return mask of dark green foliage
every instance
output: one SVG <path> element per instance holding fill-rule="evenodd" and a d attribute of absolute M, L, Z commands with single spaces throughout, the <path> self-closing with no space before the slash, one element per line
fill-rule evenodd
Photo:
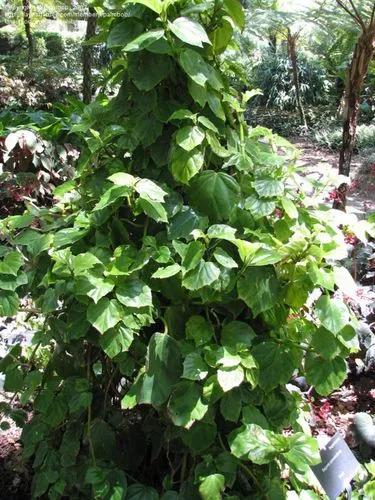
<path fill-rule="evenodd" d="M 290 61 L 288 57 L 279 53 L 275 54 L 269 52 L 263 58 L 259 65 L 254 68 L 252 81 L 254 82 L 255 87 L 259 87 L 263 91 L 263 96 L 257 98 L 262 105 L 272 108 L 291 111 L 296 109 L 296 98 Z M 301 52 L 298 55 L 298 64 L 301 95 L 303 102 L 306 106 L 313 105 L 318 105 L 327 102 L 332 84 L 327 75 L 319 60 L 314 60 Z"/>
<path fill-rule="evenodd" d="M 51 57 L 62 56 L 65 49 L 65 45 L 64 40 L 59 33 L 47 32 L 38 31 L 33 33 L 34 38 L 38 40 L 43 38 L 45 47 L 47 51 L 47 56 Z"/>

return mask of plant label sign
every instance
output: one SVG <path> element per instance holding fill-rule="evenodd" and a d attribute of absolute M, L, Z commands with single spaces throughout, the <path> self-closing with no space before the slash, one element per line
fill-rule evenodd
<path fill-rule="evenodd" d="M 310 467 L 328 496 L 330 500 L 334 500 L 347 488 L 348 488 L 360 465 L 341 435 L 337 433 L 320 452 L 322 462 L 320 464 Z"/>

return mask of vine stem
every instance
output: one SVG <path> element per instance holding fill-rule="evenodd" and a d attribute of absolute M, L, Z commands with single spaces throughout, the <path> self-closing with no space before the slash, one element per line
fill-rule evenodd
<path fill-rule="evenodd" d="M 253 472 L 252 473 L 251 469 L 244 464 L 240 462 L 239 464 L 242 469 L 248 474 L 258 489 L 261 496 L 264 500 L 267 500 L 267 496 L 264 494 L 262 490 L 263 490 L 257 478 Z"/>
<path fill-rule="evenodd" d="M 251 469 L 241 462 L 239 462 L 239 466 L 249 475 L 255 485 L 258 489 L 260 493 L 261 497 L 267 500 L 267 496 L 263 493 L 262 488 L 257 478 L 253 472 L 252 473 Z M 222 437 L 220 433 L 218 433 L 218 436 L 221 448 L 226 452 L 228 451 L 223 441 Z"/>
<path fill-rule="evenodd" d="M 149 223 L 149 217 L 146 217 L 146 220 L 144 225 L 143 238 L 147 236 L 148 229 Z"/>
<path fill-rule="evenodd" d="M 182 485 L 183 484 L 186 471 L 187 461 L 187 453 L 185 452 L 182 459 L 182 462 L 180 476 L 180 485 Z"/>
<path fill-rule="evenodd" d="M 87 421 L 87 438 L 89 445 L 90 452 L 92 460 L 93 466 L 96 467 L 96 460 L 94 448 L 91 437 L 91 429 L 92 411 L 92 407 L 91 402 L 88 408 Z M 87 358 L 87 378 L 90 383 L 91 377 L 90 373 L 91 353 L 91 347 L 92 346 L 88 345 Z"/>

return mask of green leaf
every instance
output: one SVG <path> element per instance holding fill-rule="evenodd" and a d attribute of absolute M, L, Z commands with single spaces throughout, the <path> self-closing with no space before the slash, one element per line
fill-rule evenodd
<path fill-rule="evenodd" d="M 200 85 L 193 80 L 189 80 L 188 85 L 188 89 L 190 94 L 194 101 L 198 103 L 203 109 L 207 101 L 207 91 L 205 87 Z M 195 77 L 201 79 L 201 77 L 199 77 L 197 73 L 194 73 Z"/>
<path fill-rule="evenodd" d="M 108 179 L 116 185 L 119 186 L 126 186 L 130 188 L 133 188 L 137 180 L 137 178 L 132 175 L 125 172 L 118 172 L 108 177 Z"/>
<path fill-rule="evenodd" d="M 186 251 L 182 260 L 182 266 L 185 272 L 195 268 L 200 262 L 204 254 L 205 250 L 205 245 L 198 241 L 193 241 L 188 244 Z"/>
<path fill-rule="evenodd" d="M 272 309 L 281 298 L 281 288 L 280 283 L 276 276 L 274 269 L 269 267 L 249 267 L 242 275 L 238 281 L 237 287 L 239 298 L 243 300 L 251 309 L 255 317 L 261 313 Z"/>
<path fill-rule="evenodd" d="M 213 336 L 214 335 L 214 331 L 211 323 L 210 323 L 201 316 L 193 316 L 189 318 L 186 324 L 186 339 L 193 339 L 197 347 L 208 343 Z"/>
<path fill-rule="evenodd" d="M 233 34 L 233 29 L 232 20 L 227 17 L 223 17 L 219 25 L 215 30 L 210 33 L 210 39 L 212 43 L 214 53 L 219 54 L 223 53 L 226 49 L 232 38 Z"/>
<path fill-rule="evenodd" d="M 209 106 L 211 110 L 220 120 L 224 121 L 227 119 L 226 118 L 222 104 L 218 94 L 212 91 L 208 91 L 207 94 L 207 101 Z"/>
<path fill-rule="evenodd" d="M 126 495 L 126 500 L 159 500 L 159 496 L 157 492 L 154 488 L 139 483 L 135 483 L 128 487 Z M 138 3 L 145 3 L 153 0 L 131 0 Z"/>
<path fill-rule="evenodd" d="M 129 76 L 133 81 L 138 90 L 147 92 L 151 90 L 163 80 L 167 77 L 171 69 L 171 61 L 169 56 L 155 54 L 147 51 L 143 51 L 138 54 L 129 53 L 128 57 L 129 59 L 128 70 Z"/>
<path fill-rule="evenodd" d="M 269 179 L 259 179 L 254 182 L 254 187 L 259 196 L 269 198 L 280 196 L 284 195 L 284 186 L 283 182 L 277 180 Z"/>
<path fill-rule="evenodd" d="M 24 215 L 19 215 L 9 216 L 5 219 L 3 221 L 7 226 L 10 229 L 21 229 L 27 227 L 31 225 L 35 218 L 35 215 L 26 214 Z"/>
<path fill-rule="evenodd" d="M 204 230 L 208 225 L 208 219 L 202 216 L 191 208 L 184 208 L 181 212 L 176 215 L 170 222 L 169 229 L 169 238 L 173 240 L 180 239 L 190 239 L 192 238 L 191 234 L 193 230 Z"/>
<path fill-rule="evenodd" d="M 282 206 L 287 215 L 292 219 L 297 219 L 298 217 L 298 211 L 295 205 L 290 199 L 283 197 L 281 201 Z"/>
<path fill-rule="evenodd" d="M 186 49 L 181 52 L 180 57 L 180 63 L 183 69 L 192 80 L 198 85 L 204 87 L 208 80 L 208 76 L 207 65 L 203 57 L 194 50 L 190 49 Z"/>
<path fill-rule="evenodd" d="M 110 300 L 106 297 L 101 299 L 97 304 L 90 304 L 87 311 L 87 319 L 100 333 L 104 333 L 111 328 L 113 328 L 122 318 L 124 314 L 123 309 L 120 303 L 116 300 Z"/>
<path fill-rule="evenodd" d="M 152 296 L 151 289 L 144 282 L 138 279 L 134 278 L 133 279 L 129 279 L 121 283 L 116 289 L 116 296 L 119 301 L 123 304 L 128 307 L 138 308 L 152 306 Z"/>
<path fill-rule="evenodd" d="M 315 465 L 321 462 L 321 458 L 318 443 L 316 439 L 305 434 L 301 433 L 297 433 L 289 437 L 288 441 L 289 441 L 290 450 L 283 454 L 284 457 L 294 470 L 303 472 L 307 472 L 310 465 Z"/>
<path fill-rule="evenodd" d="M 241 385 L 244 379 L 244 372 L 241 366 L 238 366 L 233 368 L 222 368 L 217 371 L 217 376 L 219 384 L 225 393 L 226 392 L 232 390 L 232 389 Z"/>
<path fill-rule="evenodd" d="M 253 216 L 257 219 L 267 216 L 271 214 L 275 211 L 276 207 L 276 203 L 274 201 L 262 200 L 258 196 L 254 194 L 246 198 L 244 206 L 246 210 L 250 211 Z"/>
<path fill-rule="evenodd" d="M 255 424 L 265 429 L 269 429 L 269 425 L 266 418 L 260 410 L 256 407 L 252 405 L 248 405 L 242 408 L 242 422 L 246 425 Z"/>
<path fill-rule="evenodd" d="M 150 201 L 163 203 L 164 199 L 167 194 L 165 191 L 154 182 L 148 179 L 140 179 L 135 182 L 134 186 L 135 190 L 139 193 L 140 197 Z"/>
<path fill-rule="evenodd" d="M 94 211 L 102 210 L 118 201 L 118 200 L 127 196 L 131 193 L 131 189 L 127 186 L 113 186 L 107 190 L 101 197 L 99 201 L 95 206 L 93 210 Z"/>
<path fill-rule="evenodd" d="M 334 334 L 338 334 L 349 322 L 349 313 L 348 309 L 345 304 L 341 301 L 337 299 L 332 299 L 327 295 L 323 295 L 318 300 L 315 305 L 315 312 L 322 325 Z"/>
<path fill-rule="evenodd" d="M 153 29 L 143 33 L 127 44 L 124 48 L 124 52 L 135 52 L 146 49 L 155 42 L 164 36 L 164 29 Z"/>
<path fill-rule="evenodd" d="M 78 275 L 92 268 L 96 265 L 102 265 L 101 261 L 93 254 L 89 252 L 86 252 L 72 257 L 72 268 L 75 275 Z"/>
<path fill-rule="evenodd" d="M 135 3 L 143 5 L 152 10 L 158 14 L 160 14 L 163 10 L 163 5 L 162 0 L 126 0 L 126 3 Z M 152 500 L 151 497 L 150 500 Z"/>
<path fill-rule="evenodd" d="M 0 316 L 12 317 L 17 313 L 19 306 L 19 298 L 17 294 L 13 292 L 0 290 Z"/>
<path fill-rule="evenodd" d="M 76 295 L 86 295 L 93 299 L 96 304 L 102 297 L 104 297 L 109 294 L 114 288 L 114 284 L 109 281 L 101 276 L 96 276 L 93 274 L 87 273 L 86 276 L 79 276 L 75 283 L 74 290 Z"/>
<path fill-rule="evenodd" d="M 235 430 L 229 435 L 228 440 L 232 454 L 238 458 L 247 459 L 258 465 L 262 465 L 271 462 L 278 452 L 272 444 L 272 434 L 270 431 L 262 429 L 261 427 L 255 424 L 250 425 L 247 425 Z"/>
<path fill-rule="evenodd" d="M 23 259 L 21 254 L 17 251 L 13 251 L 6 254 L 2 261 L 0 263 L 0 274 L 7 274 L 11 275 L 16 276 L 19 270 L 23 263 Z"/>
<path fill-rule="evenodd" d="M 206 137 L 207 141 L 211 148 L 214 154 L 221 158 L 226 158 L 228 157 L 230 153 L 221 145 L 216 135 L 209 131 L 206 133 Z"/>
<path fill-rule="evenodd" d="M 201 399 L 201 389 L 199 385 L 193 382 L 180 382 L 173 391 L 168 406 L 168 413 L 174 425 L 182 427 L 190 428 L 196 420 L 201 420 L 208 411 L 208 405 L 204 404 Z"/>
<path fill-rule="evenodd" d="M 100 339 L 100 344 L 105 353 L 111 358 L 113 358 L 122 352 L 128 351 L 133 341 L 134 335 L 133 331 L 123 325 L 120 325 L 106 332 Z"/>
<path fill-rule="evenodd" d="M 329 395 L 333 390 L 338 389 L 345 379 L 347 375 L 347 366 L 345 360 L 340 357 L 337 357 L 331 360 L 327 360 L 314 353 L 309 352 L 306 357 L 305 365 L 306 377 L 309 384 L 313 385 L 317 392 L 322 395 L 325 396 Z"/>
<path fill-rule="evenodd" d="M 206 349 L 205 359 L 208 364 L 213 367 L 218 367 L 218 366 L 226 368 L 234 368 L 240 365 L 241 361 L 241 357 L 234 352 L 234 349 L 221 346 L 212 346 Z"/>
<path fill-rule="evenodd" d="M 169 28 L 178 38 L 184 42 L 194 46 L 203 47 L 203 43 L 211 44 L 211 43 L 203 27 L 197 22 L 190 19 L 186 17 L 179 17 L 171 23 L 169 21 Z"/>
<path fill-rule="evenodd" d="M 139 22 L 133 18 L 128 18 L 117 24 L 116 24 L 112 30 L 111 30 L 107 40 L 107 47 L 110 48 L 118 46 L 124 46 L 133 40 L 141 34 L 143 30 L 143 26 Z"/>
<path fill-rule="evenodd" d="M 211 262 L 200 261 L 199 265 L 194 269 L 188 272 L 185 276 L 182 281 L 182 285 L 189 290 L 198 290 L 206 286 L 210 285 L 217 280 L 220 276 L 220 269 L 216 265 Z"/>
<path fill-rule="evenodd" d="M 174 264 L 164 268 L 160 268 L 150 277 L 157 279 L 166 279 L 171 277 L 179 273 L 182 267 L 178 264 Z"/>
<path fill-rule="evenodd" d="M 179 348 L 175 340 L 167 334 L 155 333 L 151 338 L 148 345 L 146 371 L 141 382 L 141 386 L 137 395 L 137 401 L 141 404 L 145 403 L 159 406 L 166 402 L 172 390 L 172 388 L 178 381 L 182 372 L 182 366 Z"/>
<path fill-rule="evenodd" d="M 221 248 L 219 246 L 214 252 L 214 257 L 217 262 L 224 267 L 228 269 L 231 269 L 238 268 L 238 265 L 235 260 L 230 257 L 230 255 Z"/>
<path fill-rule="evenodd" d="M 211 474 L 205 478 L 199 487 L 199 491 L 200 495 L 203 500 L 222 500 L 222 493 L 225 488 L 225 477 L 221 474 Z"/>
<path fill-rule="evenodd" d="M 191 178 L 192 178 L 200 171 L 202 167 L 204 162 L 204 158 L 203 154 L 199 150 L 188 152 L 183 149 L 179 147 L 175 147 L 172 153 L 171 162 L 171 171 L 174 178 L 178 181 L 184 184 L 188 184 Z"/>
<path fill-rule="evenodd" d="M 25 231 L 24 231 L 15 238 L 14 241 L 17 245 L 22 245 L 27 246 L 28 251 L 33 255 L 36 256 L 42 252 L 47 250 L 51 247 L 53 240 L 53 234 L 42 234 L 39 232 L 30 229 Z"/>
<path fill-rule="evenodd" d="M 257 360 L 260 369 L 259 384 L 265 391 L 269 391 L 275 388 L 279 385 L 283 385 L 289 382 L 294 372 L 299 366 L 301 357 L 301 353 L 299 349 L 295 347 L 290 347 L 271 341 L 263 341 L 255 346 L 252 351 L 253 356 Z"/>
<path fill-rule="evenodd" d="M 132 245 L 121 245 L 115 249 L 113 256 L 114 260 L 110 268 L 109 275 L 119 276 L 123 275 L 126 276 L 131 274 L 136 271 L 141 269 L 149 262 L 150 258 L 150 252 L 144 249 L 138 250 Z"/>
<path fill-rule="evenodd" d="M 203 126 L 216 134 L 220 133 L 219 132 L 218 129 L 212 122 L 212 121 L 205 116 L 198 116 L 198 117 L 197 121 L 203 125 Z"/>
<path fill-rule="evenodd" d="M 232 390 L 232 391 L 225 393 L 220 402 L 220 410 L 222 415 L 226 420 L 237 423 L 241 412 L 242 407 L 242 403 L 241 394 L 240 390 Z"/>
<path fill-rule="evenodd" d="M 192 120 L 194 121 L 196 116 L 193 112 L 188 109 L 183 108 L 176 111 L 172 113 L 173 114 L 169 117 L 168 121 L 177 120 Z"/>
<path fill-rule="evenodd" d="M 14 291 L 19 287 L 23 285 L 28 283 L 28 279 L 26 273 L 21 273 L 16 276 L 16 277 L 12 275 L 0 275 L 0 290 Z"/>
<path fill-rule="evenodd" d="M 236 229 L 227 225 L 223 224 L 217 224 L 210 226 L 207 232 L 207 236 L 211 239 L 220 239 L 230 241 L 234 241 L 236 238 Z"/>
<path fill-rule="evenodd" d="M 200 127 L 196 126 L 186 126 L 180 129 L 179 129 L 176 135 L 176 141 L 178 145 L 182 148 L 187 151 L 191 151 L 202 143 L 205 137 L 205 133 Z"/>
<path fill-rule="evenodd" d="M 311 346 L 317 353 L 321 355 L 324 359 L 331 360 L 337 356 L 341 354 L 341 348 L 340 343 L 333 333 L 321 327 L 321 328 L 314 330 L 312 335 Z"/>
<path fill-rule="evenodd" d="M 335 282 L 333 272 L 329 270 L 325 270 L 324 268 L 319 268 L 315 262 L 308 265 L 308 273 L 311 280 L 314 285 L 317 285 L 334 292 L 334 286 Z"/>
<path fill-rule="evenodd" d="M 146 214 L 157 222 L 168 222 L 168 218 L 167 213 L 165 209 L 161 203 L 141 198 L 140 197 L 139 202 L 143 210 Z"/>
<path fill-rule="evenodd" d="M 4 390 L 8 392 L 14 392 L 16 393 L 22 390 L 24 385 L 24 377 L 22 369 L 18 366 L 11 366 L 6 370 L 6 374 L 4 384 Z"/>
<path fill-rule="evenodd" d="M 196 454 L 200 454 L 212 445 L 216 439 L 217 431 L 216 425 L 211 423 L 201 422 L 198 421 L 194 423 L 192 427 L 182 435 L 182 439 L 185 444 Z"/>
<path fill-rule="evenodd" d="M 233 20 L 238 27 L 242 30 L 244 28 L 245 24 L 245 16 L 243 8 L 239 0 L 224 0 L 223 7 L 224 9 L 229 15 Z"/>
<path fill-rule="evenodd" d="M 189 380 L 203 380 L 208 374 L 208 367 L 198 352 L 193 352 L 186 355 L 183 365 L 184 366 L 182 377 Z"/>
<path fill-rule="evenodd" d="M 89 230 L 73 227 L 70 228 L 66 228 L 59 231 L 54 234 L 53 245 L 55 249 L 58 249 L 72 244 L 78 241 L 86 236 Z"/>
<path fill-rule="evenodd" d="M 364 485 L 363 489 L 365 497 L 366 498 L 374 498 L 375 496 L 375 480 L 370 480 L 372 481 L 369 481 Z"/>
<path fill-rule="evenodd" d="M 254 330 L 247 324 L 243 322 L 239 321 L 231 321 L 224 326 L 221 333 L 221 343 L 226 346 L 234 348 L 237 353 L 240 350 L 245 347 L 250 347 L 254 338 L 256 337 Z"/>
<path fill-rule="evenodd" d="M 233 209 L 237 204 L 239 200 L 240 189 L 238 184 L 234 178 L 223 172 L 217 172 L 210 170 L 206 170 L 195 178 L 192 184 L 190 197 L 193 204 L 213 221 L 219 221 L 228 219 Z"/>

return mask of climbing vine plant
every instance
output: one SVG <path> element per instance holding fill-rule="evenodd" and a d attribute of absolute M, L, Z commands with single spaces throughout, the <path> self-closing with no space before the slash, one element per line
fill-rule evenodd
<path fill-rule="evenodd" d="M 292 488 L 299 492 L 308 487 L 309 466 L 319 461 L 318 447 L 304 423 L 305 404 L 301 395 L 286 386 L 294 375 L 301 374 L 324 396 L 340 385 L 346 376 L 345 358 L 355 346 L 355 320 L 345 303 L 331 296 L 333 291 L 352 278 L 337 261 L 345 256 L 344 237 L 332 213 L 306 194 L 294 167 L 296 152 L 290 144 L 263 127 L 248 128 L 243 115 L 252 91 L 238 96 L 221 69 L 221 54 L 231 42 L 233 30 L 243 28 L 244 16 L 239 0 L 190 1 L 182 0 L 136 0 L 110 4 L 125 15 L 110 17 L 110 7 L 97 6 L 98 13 L 105 11 L 99 36 L 113 52 L 107 83 L 120 89 L 111 99 L 102 92 L 73 123 L 71 130 L 84 143 L 75 177 L 55 189 L 53 207 L 40 209 L 30 203 L 25 214 L 9 217 L 1 222 L 0 313 L 12 317 L 19 308 L 19 297 L 28 296 L 33 306 L 28 312 L 38 318 L 31 357 L 16 345 L 0 365 L 6 375 L 5 389 L 19 394 L 22 402 L 33 402 L 32 419 L 24 425 L 22 436 L 25 459 L 33 459 L 33 497 L 166 500 L 284 498 Z M 22 411 L 3 407 L 4 412 L 22 425 Z"/>

